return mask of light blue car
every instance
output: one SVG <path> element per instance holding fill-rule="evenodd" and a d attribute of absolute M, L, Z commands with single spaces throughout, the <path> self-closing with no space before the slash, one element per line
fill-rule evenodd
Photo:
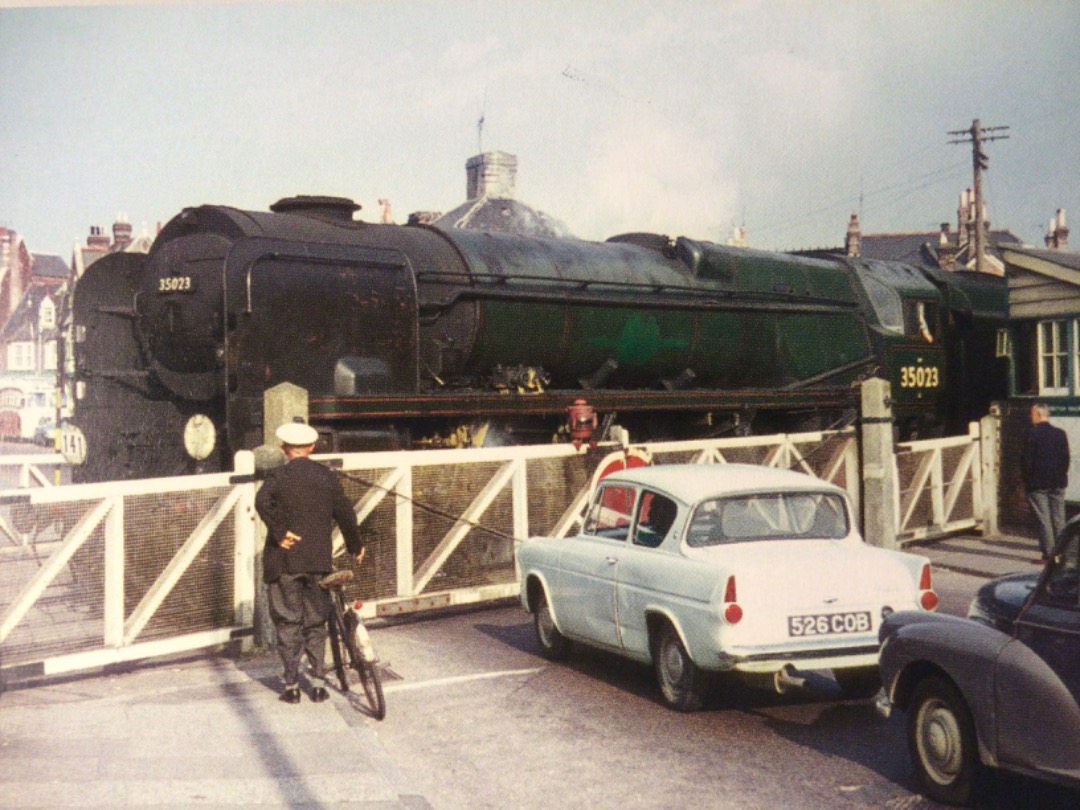
<path fill-rule="evenodd" d="M 518 545 L 522 604 L 532 613 L 542 654 L 550 660 L 564 659 L 575 641 L 654 665 L 663 700 L 671 707 L 686 712 L 700 708 L 714 673 L 734 673 L 781 692 L 804 683 L 805 670 L 830 669 L 849 696 L 870 697 L 878 690 L 878 631 L 885 616 L 900 610 L 933 610 L 937 604 L 926 557 L 868 546 L 859 535 L 847 494 L 836 486 L 797 472 L 743 464 L 704 465 L 685 464 L 637 468 L 609 475 L 597 485 L 580 534 L 567 538 L 533 537 Z"/>

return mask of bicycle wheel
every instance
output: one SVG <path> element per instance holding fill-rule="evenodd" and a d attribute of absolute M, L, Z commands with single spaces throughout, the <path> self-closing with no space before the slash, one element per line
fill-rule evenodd
<path fill-rule="evenodd" d="M 328 622 L 330 645 L 334 670 L 342 691 L 349 691 L 348 675 L 346 657 L 346 652 L 343 648 L 342 640 L 346 637 L 344 625 L 340 609 L 332 594 L 332 608 Z"/>
<path fill-rule="evenodd" d="M 344 635 L 345 644 L 350 660 L 350 664 L 358 674 L 373 717 L 378 720 L 384 719 L 386 712 L 386 705 L 381 680 L 381 675 L 375 660 L 366 660 L 357 645 L 355 633 L 358 620 L 352 613 L 346 613 L 346 622 L 349 631 Z"/>

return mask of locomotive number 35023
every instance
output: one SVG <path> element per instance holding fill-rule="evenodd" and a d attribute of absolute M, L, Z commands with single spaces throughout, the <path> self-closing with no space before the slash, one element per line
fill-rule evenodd
<path fill-rule="evenodd" d="M 900 387 L 905 388 L 935 388 L 939 386 L 939 369 L 935 366 L 904 366 L 900 368 L 901 374 Z"/>
<path fill-rule="evenodd" d="M 159 279 L 159 292 L 185 292 L 193 290 L 193 282 L 191 276 L 170 276 Z"/>

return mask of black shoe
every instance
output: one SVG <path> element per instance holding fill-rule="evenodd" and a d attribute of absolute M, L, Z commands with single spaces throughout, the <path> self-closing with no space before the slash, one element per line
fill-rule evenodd
<path fill-rule="evenodd" d="M 279 698 L 280 701 L 290 704 L 299 704 L 301 701 L 301 695 L 299 687 L 294 685 L 286 687 L 282 692 Z"/>
<path fill-rule="evenodd" d="M 330 697 L 327 691 L 324 687 L 318 686 L 312 689 L 311 696 L 311 700 L 316 703 L 320 703 L 325 701 Z"/>

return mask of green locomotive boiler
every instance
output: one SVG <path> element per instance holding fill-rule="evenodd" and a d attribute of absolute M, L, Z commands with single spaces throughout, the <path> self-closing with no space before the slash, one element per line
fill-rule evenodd
<path fill-rule="evenodd" d="M 340 198 L 298 197 L 281 200 L 264 213 L 211 205 L 186 209 L 164 227 L 148 255 L 114 254 L 92 264 L 75 289 L 77 396 L 75 422 L 86 438 L 87 458 L 78 475 L 86 481 L 230 469 L 232 453 L 263 442 L 263 392 L 287 381 L 308 390 L 311 421 L 322 437 L 322 449 L 338 451 L 566 440 L 567 408 L 583 399 L 605 426 L 624 426 L 636 441 L 829 427 L 854 417 L 860 380 L 877 375 L 891 381 L 894 411 L 903 436 L 954 428 L 981 408 L 989 394 L 956 377 L 979 367 L 1005 309 L 1004 285 L 904 265 L 840 257 L 818 258 L 728 247 L 682 237 L 630 233 L 599 243 L 358 221 L 354 202 Z M 190 445 L 193 424 L 205 439 Z"/>

